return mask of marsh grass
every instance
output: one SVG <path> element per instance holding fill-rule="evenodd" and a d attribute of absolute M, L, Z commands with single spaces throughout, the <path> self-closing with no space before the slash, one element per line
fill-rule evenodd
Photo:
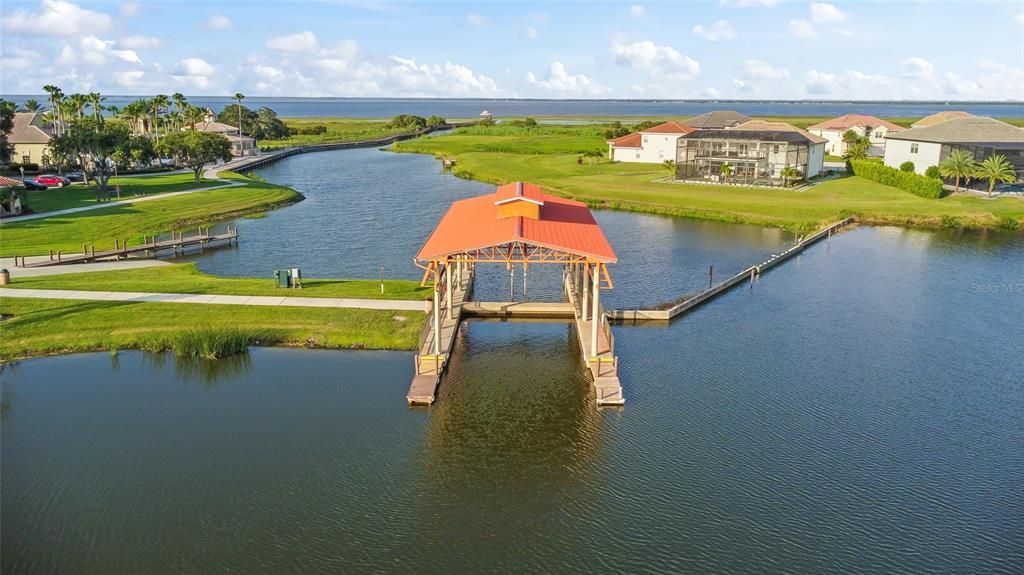
<path fill-rule="evenodd" d="M 169 339 L 167 343 L 170 350 L 180 357 L 212 360 L 247 352 L 249 346 L 260 341 L 266 342 L 268 337 L 255 332 L 245 331 L 232 327 L 218 327 L 214 328 L 194 328 L 174 333 Z"/>

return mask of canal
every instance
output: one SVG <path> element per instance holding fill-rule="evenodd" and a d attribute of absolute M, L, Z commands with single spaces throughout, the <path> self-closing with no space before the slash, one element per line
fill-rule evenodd
<path fill-rule="evenodd" d="M 1024 239 L 861 227 L 813 247 L 748 288 L 737 289 L 669 326 L 616 326 L 626 408 L 595 410 L 570 326 L 562 322 L 470 322 L 459 336 L 452 369 L 430 409 L 408 409 L 403 399 L 413 368 L 411 353 L 253 349 L 247 356 L 209 365 L 138 352 L 70 355 L 19 362 L 2 370 L 2 565 L 3 573 L 359 572 L 832 573 L 1020 573 L 1024 559 Z M 205 254 L 199 265 L 211 272 L 244 275 L 283 265 L 303 265 L 312 275 L 373 277 L 381 265 L 395 277 L 416 277 L 410 257 L 449 201 L 489 189 L 441 174 L 431 158 L 360 150 L 349 156 L 311 153 L 266 169 L 263 177 L 297 186 L 309 200 L 239 225 L 244 239 L 239 249 Z M 602 211 L 597 215 L 623 261 L 613 269 L 620 304 L 702 286 L 710 263 L 728 274 L 790 241 L 780 231 Z M 300 242 L 298 222 L 315 220 L 337 240 L 363 249 L 314 252 L 292 262 L 272 239 Z M 343 169 L 327 179 L 339 162 L 361 180 L 360 166 L 394 176 L 353 186 Z M 489 290 L 508 289 L 497 272 Z"/>

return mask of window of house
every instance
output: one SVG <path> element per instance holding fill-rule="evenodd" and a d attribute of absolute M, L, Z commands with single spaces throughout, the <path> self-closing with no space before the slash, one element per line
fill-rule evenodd
<path fill-rule="evenodd" d="M 778 146 L 777 144 L 772 146 L 772 152 L 776 154 L 779 153 L 779 144 Z"/>
<path fill-rule="evenodd" d="M 640 152 L 638 149 L 635 154 L 635 158 L 638 159 L 640 158 Z"/>
<path fill-rule="evenodd" d="M 913 142 L 910 146 L 910 153 L 914 154 L 918 153 L 919 148 L 919 144 Z"/>
<path fill-rule="evenodd" d="M 31 163 L 31 156 L 27 154 L 24 154 L 22 158 L 22 163 L 24 164 Z"/>
<path fill-rule="evenodd" d="M 875 138 L 878 139 L 882 139 L 883 137 L 883 132 L 881 131 L 876 131 L 874 135 Z"/>
<path fill-rule="evenodd" d="M 648 141 L 648 137 L 647 136 L 643 136 L 643 142 L 645 145 Z"/>

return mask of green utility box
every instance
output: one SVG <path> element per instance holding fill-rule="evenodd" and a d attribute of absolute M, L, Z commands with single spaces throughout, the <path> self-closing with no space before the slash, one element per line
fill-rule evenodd
<path fill-rule="evenodd" d="M 277 288 L 287 288 L 291 287 L 291 277 L 290 270 L 286 269 L 275 269 L 274 272 L 274 276 Z"/>

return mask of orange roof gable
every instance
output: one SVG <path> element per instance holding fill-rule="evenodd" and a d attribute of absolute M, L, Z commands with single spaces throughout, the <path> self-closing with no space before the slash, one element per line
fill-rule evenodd
<path fill-rule="evenodd" d="M 614 147 L 627 148 L 641 148 L 642 136 L 638 131 L 637 133 L 632 133 L 609 141 L 609 144 Z"/>
<path fill-rule="evenodd" d="M 853 114 L 847 114 L 812 126 L 808 129 L 833 130 L 843 130 L 858 126 L 868 126 L 872 128 L 885 127 L 892 131 L 903 131 L 905 128 L 888 121 L 872 116 Z"/>
<path fill-rule="evenodd" d="M 676 121 L 670 121 L 644 130 L 640 133 L 652 133 L 687 134 L 697 130 L 696 128 L 682 124 Z"/>
<path fill-rule="evenodd" d="M 457 201 L 453 203 L 424 244 L 417 256 L 418 261 L 429 261 L 468 251 L 519 242 L 569 253 L 603 263 L 615 263 L 617 257 L 587 206 L 583 203 L 546 194 L 533 184 L 515 183 L 499 187 L 495 193 Z M 539 204 L 539 217 L 535 219 L 523 216 L 501 217 L 500 204 L 520 198 Z"/>

